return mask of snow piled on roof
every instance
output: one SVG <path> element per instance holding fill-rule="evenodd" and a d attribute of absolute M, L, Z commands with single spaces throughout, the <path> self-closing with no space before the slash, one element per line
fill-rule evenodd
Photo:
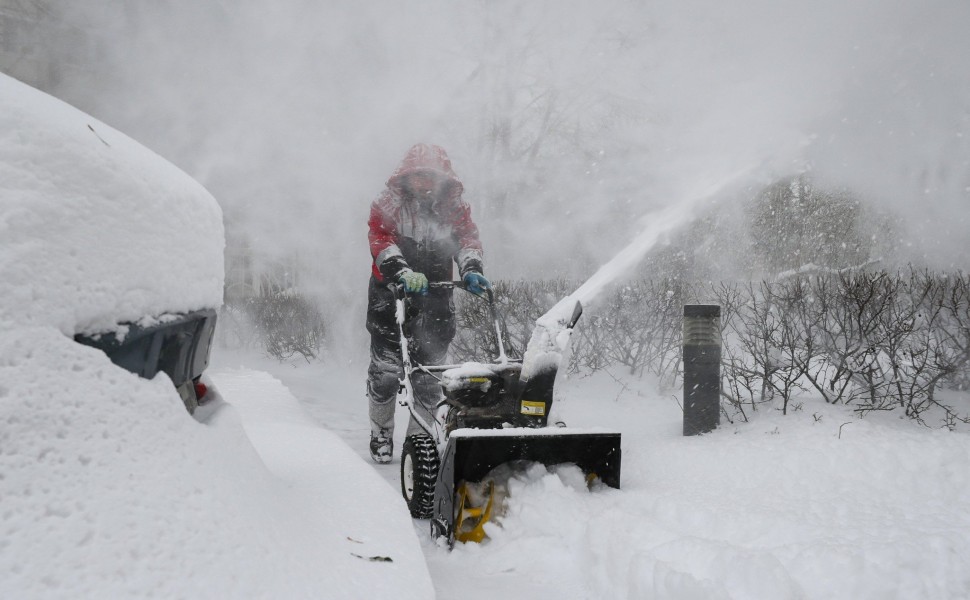
<path fill-rule="evenodd" d="M 66 334 L 115 330 L 118 323 L 169 312 L 183 312 L 222 304 L 224 235 L 221 210 L 211 195 L 188 175 L 123 134 L 72 107 L 0 73 L 0 320 L 33 325 L 50 324 Z"/>

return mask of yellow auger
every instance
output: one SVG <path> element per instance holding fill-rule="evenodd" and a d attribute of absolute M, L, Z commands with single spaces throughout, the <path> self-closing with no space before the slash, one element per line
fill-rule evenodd
<path fill-rule="evenodd" d="M 463 543 L 470 542 L 480 543 L 486 536 L 483 526 L 491 517 L 494 500 L 494 482 L 490 481 L 486 484 L 484 492 L 484 507 L 480 506 L 476 507 L 470 505 L 469 483 L 461 481 L 458 491 L 458 497 L 457 516 L 455 522 L 455 539 Z"/>

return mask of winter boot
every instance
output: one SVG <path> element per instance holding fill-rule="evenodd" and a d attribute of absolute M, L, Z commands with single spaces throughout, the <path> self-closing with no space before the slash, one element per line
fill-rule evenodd
<path fill-rule="evenodd" d="M 377 463 L 382 464 L 386 464 L 391 462 L 393 453 L 393 443 L 391 433 L 385 430 L 377 432 L 372 432 L 369 445 L 371 458 Z"/>

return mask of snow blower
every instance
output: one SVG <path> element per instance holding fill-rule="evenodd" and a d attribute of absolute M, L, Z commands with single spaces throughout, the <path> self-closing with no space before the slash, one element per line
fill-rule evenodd
<path fill-rule="evenodd" d="M 482 297 L 487 303 L 497 343 L 497 363 L 468 362 L 461 365 L 417 365 L 411 359 L 404 330 L 407 296 L 401 285 L 390 285 L 395 294 L 404 372 L 398 401 L 407 408 L 422 431 L 407 435 L 401 453 L 401 489 L 413 518 L 430 518 L 432 538 L 446 540 L 450 546 L 455 542 L 481 541 L 486 536 L 483 527 L 497 510 L 495 484 L 487 477 L 497 467 L 523 461 L 551 466 L 570 463 L 579 467 L 590 484 L 598 480 L 609 487 L 620 488 L 620 433 L 576 430 L 560 426 L 548 426 L 548 418 L 553 399 L 553 385 L 573 328 L 583 309 L 576 299 L 566 298 L 539 320 L 522 359 L 511 359 L 506 356 L 492 291 L 488 288 Z M 443 394 L 432 410 L 422 409 L 415 401 L 411 377 L 417 370 L 437 378 Z M 431 283 L 432 287 L 465 289 L 462 282 Z"/>

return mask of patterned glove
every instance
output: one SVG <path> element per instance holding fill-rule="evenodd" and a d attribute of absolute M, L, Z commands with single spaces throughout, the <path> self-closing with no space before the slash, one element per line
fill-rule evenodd
<path fill-rule="evenodd" d="M 428 290 L 428 278 L 422 273 L 407 270 L 399 276 L 399 282 L 403 284 L 406 292 L 409 293 L 415 293 L 426 294 Z"/>
<path fill-rule="evenodd" d="M 478 295 L 482 295 L 486 289 L 491 289 L 491 285 L 488 279 L 482 274 L 475 272 L 469 272 L 463 277 L 463 281 L 467 290 L 472 293 Z"/>

